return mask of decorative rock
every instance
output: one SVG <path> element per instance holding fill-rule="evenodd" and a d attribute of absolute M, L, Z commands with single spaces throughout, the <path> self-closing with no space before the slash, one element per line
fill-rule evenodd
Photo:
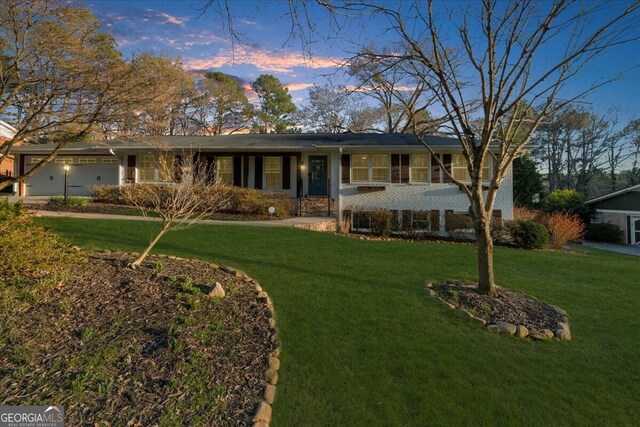
<path fill-rule="evenodd" d="M 442 298 L 438 298 L 442 305 L 450 309 L 455 309 L 455 307 L 454 305 L 449 303 L 443 299 Z"/>
<path fill-rule="evenodd" d="M 269 423 L 264 422 L 262 421 L 258 421 L 260 422 L 256 422 L 251 426 L 254 427 L 269 427 Z"/>
<path fill-rule="evenodd" d="M 275 318 L 275 312 L 272 306 L 268 308 L 267 315 L 268 318 Z"/>
<path fill-rule="evenodd" d="M 275 400 L 276 386 L 269 384 L 267 384 L 264 391 L 263 398 L 267 403 L 272 404 L 273 404 L 274 400 Z"/>
<path fill-rule="evenodd" d="M 263 401 L 258 405 L 257 411 L 256 409 L 256 414 L 253 419 L 253 421 L 261 421 L 267 423 L 269 423 L 271 418 L 272 410 L 271 406 L 267 403 Z"/>
<path fill-rule="evenodd" d="M 278 358 L 274 357 L 269 357 L 268 362 L 268 364 L 269 368 L 275 371 L 277 371 L 278 370 L 280 366 L 280 362 Z"/>
<path fill-rule="evenodd" d="M 554 336 L 553 332 L 551 330 L 547 329 L 543 329 L 542 333 L 549 339 L 553 338 Z"/>
<path fill-rule="evenodd" d="M 525 326 L 521 325 L 518 325 L 516 331 L 515 335 L 519 338 L 525 338 L 529 335 L 529 331 L 528 330 Z"/>
<path fill-rule="evenodd" d="M 275 329 L 276 325 L 275 319 L 271 318 L 268 319 L 268 320 L 270 328 L 273 329 Z"/>
<path fill-rule="evenodd" d="M 487 330 L 490 332 L 496 333 L 500 333 L 500 328 L 494 324 L 491 324 L 487 326 Z"/>
<path fill-rule="evenodd" d="M 259 302 L 267 302 L 268 298 L 268 294 L 265 292 L 263 291 L 258 293 L 257 298 Z"/>
<path fill-rule="evenodd" d="M 432 282 L 427 282 L 429 283 L 426 283 L 425 287 L 428 288 L 432 288 L 433 285 Z"/>
<path fill-rule="evenodd" d="M 562 316 L 562 320 L 563 322 L 568 324 L 569 322 L 568 317 L 566 316 Z"/>
<path fill-rule="evenodd" d="M 222 286 L 219 282 L 216 282 L 215 287 L 207 294 L 211 297 L 220 298 L 224 298 L 225 296 L 225 292 Z"/>
<path fill-rule="evenodd" d="M 256 291 L 260 293 L 261 292 L 263 292 L 263 290 L 261 286 L 257 283 L 256 283 L 255 287 Z"/>
<path fill-rule="evenodd" d="M 564 310 L 557 306 L 551 306 L 562 316 L 566 316 L 567 314 L 568 313 Z"/>
<path fill-rule="evenodd" d="M 536 340 L 544 341 L 549 339 L 549 337 L 543 333 L 539 331 L 533 330 L 531 330 L 528 336 L 533 339 Z"/>
<path fill-rule="evenodd" d="M 457 309 L 455 312 L 456 316 L 457 316 L 464 319 L 470 319 L 474 316 L 471 313 L 466 310 L 462 309 Z"/>
<path fill-rule="evenodd" d="M 434 290 L 430 288 L 426 288 L 426 293 L 430 296 L 435 297 L 437 295 L 435 291 Z"/>
<path fill-rule="evenodd" d="M 485 326 L 487 322 L 483 319 L 475 316 L 472 316 L 470 319 L 472 323 L 474 323 L 478 324 L 482 326 Z"/>
<path fill-rule="evenodd" d="M 233 275 L 236 275 L 237 270 L 231 267 L 225 266 L 220 266 L 220 269 L 223 270 L 223 271 Z"/>
<path fill-rule="evenodd" d="M 74 252 L 80 252 L 81 250 L 82 249 L 78 246 L 75 246 L 75 245 L 71 247 L 71 250 Z"/>
<path fill-rule="evenodd" d="M 558 322 L 557 326 L 559 330 L 560 329 L 563 330 L 567 332 L 570 332 L 570 329 L 568 323 L 564 322 Z"/>
<path fill-rule="evenodd" d="M 561 340 L 571 340 L 571 336 L 570 332 L 562 329 L 558 329 L 555 334 L 558 339 Z"/>
<path fill-rule="evenodd" d="M 265 372 L 264 377 L 267 382 L 273 385 L 276 385 L 278 381 L 278 374 L 275 370 L 271 369 L 267 369 Z"/>
<path fill-rule="evenodd" d="M 214 269 L 218 269 L 220 268 L 217 264 L 213 263 L 210 263 L 210 266 Z"/>
<path fill-rule="evenodd" d="M 273 351 L 272 350 L 271 356 L 274 357 L 279 357 L 281 353 L 281 349 L 282 348 L 278 347 Z"/>
<path fill-rule="evenodd" d="M 516 333 L 516 325 L 514 325 L 510 323 L 501 321 L 498 321 L 494 324 L 499 328 L 500 332 L 500 333 L 512 335 Z"/>

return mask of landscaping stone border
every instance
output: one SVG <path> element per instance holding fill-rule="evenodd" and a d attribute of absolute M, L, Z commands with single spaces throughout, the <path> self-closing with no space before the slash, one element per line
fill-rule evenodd
<path fill-rule="evenodd" d="M 546 341 L 554 338 L 558 340 L 571 340 L 571 333 L 568 319 L 566 311 L 556 306 L 550 305 L 562 317 L 562 321 L 558 322 L 554 332 L 548 329 L 536 330 L 530 330 L 522 325 L 515 325 L 511 323 L 499 321 L 489 324 L 483 319 L 474 315 L 465 309 L 459 308 L 439 296 L 436 291 L 431 287 L 438 282 L 426 282 L 425 287 L 426 293 L 435 299 L 448 309 L 455 311 L 456 316 L 487 328 L 486 329 L 490 332 L 501 334 L 512 335 L 522 339 L 529 338 L 540 341 Z"/>
<path fill-rule="evenodd" d="M 266 304 L 268 321 L 271 331 L 271 341 L 276 345 L 276 349 L 271 352 L 267 360 L 267 364 L 264 374 L 264 389 L 262 399 L 256 408 L 253 420 L 253 427 L 268 427 L 271 420 L 272 412 L 272 406 L 275 400 L 276 392 L 276 386 L 278 382 L 278 371 L 280 367 L 280 362 L 281 344 L 277 334 L 276 323 L 276 318 L 273 303 L 267 292 L 263 290 L 259 283 L 242 271 L 236 269 L 228 266 L 220 266 L 214 263 L 208 263 L 215 269 L 219 269 L 236 277 L 241 278 L 254 285 L 256 294 L 257 301 Z M 177 260 L 183 260 L 187 261 L 190 259 L 169 255 L 154 254 L 155 257 Z M 135 256 L 139 256 L 139 253 L 129 252 L 124 252 L 124 254 Z M 112 252 L 108 250 L 104 250 L 100 252 L 107 254 Z"/>

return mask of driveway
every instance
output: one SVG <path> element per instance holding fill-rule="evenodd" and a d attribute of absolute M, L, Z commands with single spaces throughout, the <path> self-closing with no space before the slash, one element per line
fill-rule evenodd
<path fill-rule="evenodd" d="M 598 249 L 614 252 L 637 256 L 640 256 L 640 247 L 636 246 L 627 245 L 623 245 L 604 243 L 585 241 L 581 243 L 583 246 L 592 247 Z"/>

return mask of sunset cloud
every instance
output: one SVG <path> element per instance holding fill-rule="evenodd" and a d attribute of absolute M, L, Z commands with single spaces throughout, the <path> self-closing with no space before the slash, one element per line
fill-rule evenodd
<path fill-rule="evenodd" d="M 186 19 L 176 17 L 166 13 L 160 13 L 157 15 L 161 18 L 164 18 L 164 23 L 168 23 L 176 25 L 183 25 L 186 20 Z"/>
<path fill-rule="evenodd" d="M 300 82 L 298 83 L 289 83 L 282 85 L 286 88 L 290 91 L 290 92 L 304 90 L 314 85 L 311 83 L 306 83 Z"/>
<path fill-rule="evenodd" d="M 330 68 L 336 67 L 339 63 L 338 60 L 328 57 L 322 57 L 306 58 L 302 55 L 297 53 L 280 52 L 274 53 L 257 48 L 242 45 L 235 47 L 234 51 L 227 49 L 221 49 L 218 55 L 210 59 L 194 59 L 185 61 L 185 65 L 190 69 L 200 69 L 219 68 L 226 65 L 248 64 L 257 67 L 260 71 L 284 73 L 291 73 L 295 67 L 300 67 L 313 69 Z"/>

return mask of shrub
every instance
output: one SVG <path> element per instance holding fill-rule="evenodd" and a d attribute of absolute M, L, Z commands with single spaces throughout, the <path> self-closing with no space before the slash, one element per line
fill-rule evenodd
<path fill-rule="evenodd" d="M 548 241 L 548 232 L 545 226 L 537 222 L 530 220 L 524 221 L 517 221 L 512 233 L 513 237 L 513 241 L 516 246 L 528 249 L 539 249 L 544 247 Z"/>
<path fill-rule="evenodd" d="M 46 204 L 53 206 L 67 206 L 80 207 L 87 206 L 89 203 L 88 199 L 82 197 L 72 196 L 68 196 L 65 200 L 64 196 L 51 196 Z"/>
<path fill-rule="evenodd" d="M 570 240 L 579 240 L 583 237 L 585 230 L 585 226 L 581 219 L 576 215 L 566 212 L 555 212 L 548 215 L 545 220 L 550 236 L 550 244 L 554 247 L 560 247 Z"/>
<path fill-rule="evenodd" d="M 623 230 L 618 226 L 614 224 L 602 223 L 593 223 L 588 226 L 586 237 L 588 241 L 589 240 L 598 242 L 615 243 L 621 243 L 623 236 Z"/>
<path fill-rule="evenodd" d="M 93 201 L 97 202 L 106 203 L 119 204 L 123 203 L 121 189 L 120 185 L 92 185 L 88 187 L 89 191 L 89 194 Z"/>
<path fill-rule="evenodd" d="M 286 194 L 232 186 L 230 189 L 230 197 L 228 205 L 224 210 L 235 213 L 259 215 L 268 215 L 268 208 L 272 206 L 275 208 L 274 216 L 281 218 L 285 218 L 291 215 L 293 208 L 293 202 L 290 196 Z"/>
<path fill-rule="evenodd" d="M 544 212 L 538 209 L 534 209 L 518 206 L 514 206 L 514 220 L 533 220 L 539 222 L 541 222 L 544 215 Z"/>
<path fill-rule="evenodd" d="M 380 209 L 376 209 L 369 212 L 371 228 L 371 234 L 378 236 L 388 237 L 397 227 L 397 215 L 394 216 L 393 212 L 386 210 Z"/>
<path fill-rule="evenodd" d="M 592 214 L 591 208 L 585 204 L 586 198 L 586 194 L 574 190 L 566 189 L 564 190 L 555 190 L 548 195 L 543 206 L 545 211 L 549 213 L 563 211 L 571 213 L 580 216 L 584 223 L 588 223 Z"/>

